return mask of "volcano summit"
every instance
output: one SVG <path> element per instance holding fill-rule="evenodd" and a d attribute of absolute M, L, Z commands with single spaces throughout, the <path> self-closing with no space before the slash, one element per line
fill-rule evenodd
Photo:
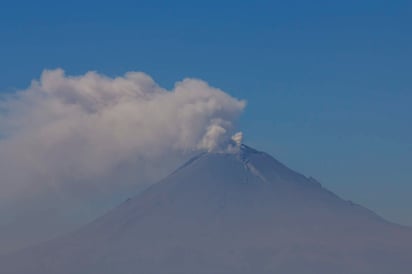
<path fill-rule="evenodd" d="M 318 273 L 373 274 L 410 274 L 412 267 L 412 229 L 388 222 L 366 208 L 342 199 L 324 188 L 314 179 L 306 177 L 291 170 L 264 152 L 260 152 L 241 144 L 237 150 L 229 153 L 203 153 L 192 159 L 163 180 L 74 233 L 4 257 L 0 259 L 0 273 L 17 274 L 79 274 L 102 273 L 112 274 L 179 273 L 271 273 L 294 274 Z"/>

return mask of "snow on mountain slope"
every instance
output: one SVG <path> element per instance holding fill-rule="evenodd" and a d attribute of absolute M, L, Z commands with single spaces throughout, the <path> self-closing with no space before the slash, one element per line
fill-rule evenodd
<path fill-rule="evenodd" d="M 410 274 L 412 267 L 412 229 L 389 223 L 367 209 L 342 199 L 325 189 L 315 180 L 294 172 L 267 154 L 242 145 L 238 151 L 229 153 L 204 153 L 190 160 L 168 177 L 79 230 L 69 235 L 5 257 L 0 260 L 0 273 L 17 274 L 67 274 L 114 273 L 118 274 L 147 273 L 277 273 L 289 274 L 322 273 L 387 274 L 391 273 Z"/>

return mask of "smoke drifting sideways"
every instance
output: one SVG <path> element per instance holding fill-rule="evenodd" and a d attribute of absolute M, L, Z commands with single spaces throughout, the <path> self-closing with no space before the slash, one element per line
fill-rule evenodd
<path fill-rule="evenodd" d="M 226 144 L 233 134 L 236 120 L 245 107 L 245 101 L 239 100 L 201 80 L 187 79 L 177 82 L 172 90 L 166 90 L 154 82 L 150 76 L 141 72 L 129 72 L 121 77 L 112 78 L 93 72 L 78 76 L 67 76 L 62 69 L 44 70 L 39 80 L 33 80 L 28 88 L 6 96 L 0 100 L 0 214 L 5 217 L 0 220 L 0 246 L 14 248 L 77 224 L 93 217 L 132 192 L 166 175 L 190 155 L 197 152 L 222 149 L 222 144 Z M 12 242 L 18 238 L 20 243 Z"/>

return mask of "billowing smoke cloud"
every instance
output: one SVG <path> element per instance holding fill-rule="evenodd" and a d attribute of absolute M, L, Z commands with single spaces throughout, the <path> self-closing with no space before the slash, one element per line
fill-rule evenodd
<path fill-rule="evenodd" d="M 128 72 L 122 77 L 110 78 L 92 71 L 77 77 L 66 76 L 62 69 L 44 71 L 39 81 L 35 81 L 26 89 L 3 99 L 0 104 L 0 213 L 5 217 L 0 222 L 0 226 L 14 226 L 9 222 L 15 222 L 20 226 L 33 216 L 48 215 L 44 220 L 50 220 L 53 214 L 65 218 L 69 215 L 77 216 L 76 209 L 86 215 L 84 205 L 99 207 L 102 200 L 108 201 L 117 195 L 121 196 L 132 189 L 137 190 L 139 185 L 156 180 L 170 172 L 179 162 L 196 151 L 221 149 L 233 133 L 235 121 L 245 107 L 245 102 L 238 100 L 200 80 L 188 79 L 176 83 L 173 89 L 169 91 L 156 84 L 148 75 L 138 72 Z M 48 231 L 40 225 L 38 231 Z"/>

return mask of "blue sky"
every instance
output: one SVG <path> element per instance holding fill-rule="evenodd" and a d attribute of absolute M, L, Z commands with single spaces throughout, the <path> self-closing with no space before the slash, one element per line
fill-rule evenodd
<path fill-rule="evenodd" d="M 82 74 L 91 69 L 113 76 L 132 70 L 144 71 L 162 85 L 171 88 L 174 82 L 185 77 L 195 77 L 203 79 L 236 97 L 248 100 L 248 105 L 239 122 L 239 127 L 245 134 L 245 142 L 270 153 L 294 169 L 318 179 L 327 187 L 343 197 L 363 204 L 392 221 L 412 225 L 412 164 L 412 33 L 412 3 L 408 1 L 205 1 L 199 4 L 192 1 L 63 1 L 10 1 L 3 3 L 0 12 L 0 93 L 12 93 L 17 89 L 27 87 L 32 79 L 38 78 L 43 69 L 62 67 L 70 74 Z"/>

